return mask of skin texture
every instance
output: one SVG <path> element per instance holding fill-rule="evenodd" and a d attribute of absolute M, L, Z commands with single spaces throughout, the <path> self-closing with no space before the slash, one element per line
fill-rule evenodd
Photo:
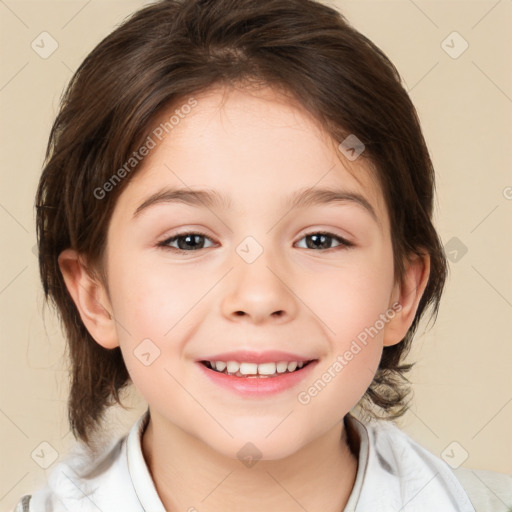
<path fill-rule="evenodd" d="M 358 459 L 350 449 L 343 418 L 361 398 L 373 379 L 384 346 L 398 343 L 408 331 L 428 278 L 429 258 L 410 260 L 404 282 L 395 284 L 389 221 L 382 193 L 362 157 L 349 163 L 314 119 L 299 106 L 269 88 L 255 92 L 213 89 L 196 97 L 198 105 L 150 153 L 119 198 L 110 223 L 105 258 L 108 288 L 88 275 L 82 258 L 70 248 L 58 260 L 69 290 L 92 337 L 105 348 L 120 346 L 131 378 L 150 406 L 151 420 L 143 438 L 143 452 L 165 509 L 175 511 L 195 507 L 203 512 L 231 509 L 248 511 L 343 510 L 354 484 Z M 237 349 L 287 351 L 320 360 L 313 373 L 297 387 L 268 398 L 242 398 L 209 382 L 195 361 L 217 353 Z M 402 306 L 371 341 L 306 406 L 298 402 L 297 395 L 316 382 L 362 331 L 376 322 L 396 301 Z M 139 205 L 164 187 L 214 188 L 232 199 L 229 209 L 160 202 L 132 216 Z M 329 187 L 362 194 L 376 211 L 378 222 L 359 204 L 348 201 L 289 210 L 284 203 L 295 190 L 307 187 Z M 156 244 L 178 234 L 199 232 L 208 238 L 195 238 L 201 249 L 178 252 Z M 308 248 L 306 235 L 326 230 L 355 244 L 346 248 L 333 238 L 320 248 Z M 264 249 L 261 255 L 249 265 L 236 251 L 237 247 L 249 235 Z M 161 353 L 148 367 L 133 354 L 143 339 L 150 339 Z M 241 463 L 236 453 L 250 441 L 263 455 L 251 468 Z M 175 248 L 186 246 L 184 239 L 169 243 Z"/>

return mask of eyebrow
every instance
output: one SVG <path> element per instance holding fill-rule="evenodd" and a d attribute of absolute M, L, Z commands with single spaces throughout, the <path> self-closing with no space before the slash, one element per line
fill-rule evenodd
<path fill-rule="evenodd" d="M 229 209 L 232 203 L 230 198 L 212 189 L 175 188 L 175 189 L 164 188 L 145 199 L 134 211 L 133 217 L 139 216 L 141 212 L 156 204 L 163 203 L 180 203 L 192 206 L 205 207 L 212 209 Z M 379 220 L 373 207 L 367 199 L 359 193 L 327 188 L 306 188 L 298 190 L 289 197 L 285 204 L 285 208 L 289 211 L 310 206 L 345 202 L 354 203 L 364 208 L 372 217 L 376 223 L 380 226 Z"/>

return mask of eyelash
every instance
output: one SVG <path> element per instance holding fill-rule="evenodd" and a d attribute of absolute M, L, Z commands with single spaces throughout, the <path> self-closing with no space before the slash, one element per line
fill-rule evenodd
<path fill-rule="evenodd" d="M 179 233 L 158 243 L 157 246 L 174 252 L 185 253 L 195 252 L 202 249 L 185 250 L 169 246 L 169 243 L 188 236 L 191 235 L 197 235 L 213 241 L 205 233 L 193 231 L 191 232 L 187 232 Z M 339 249 L 345 249 L 353 247 L 354 244 L 343 238 L 327 231 L 311 231 L 313 232 L 306 233 L 300 240 L 312 235 L 319 235 L 328 236 L 341 244 L 336 247 L 332 247 L 328 249 L 321 249 L 318 251 L 322 252 L 333 251 Z"/>

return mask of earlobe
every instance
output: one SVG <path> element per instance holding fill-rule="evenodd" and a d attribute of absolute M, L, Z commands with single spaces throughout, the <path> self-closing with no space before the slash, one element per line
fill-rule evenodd
<path fill-rule="evenodd" d="M 110 349 L 119 346 L 113 314 L 108 295 L 103 284 L 93 277 L 86 267 L 78 252 L 72 249 L 66 249 L 59 254 L 58 263 L 68 290 L 75 304 L 83 323 L 96 342 L 105 348 Z"/>
<path fill-rule="evenodd" d="M 384 334 L 384 346 L 389 346 L 397 344 L 404 338 L 414 319 L 419 303 L 427 285 L 430 274 L 430 258 L 429 254 L 425 254 L 421 257 L 415 254 L 408 261 L 406 265 L 406 270 L 404 278 L 400 284 L 395 285 L 392 298 L 390 305 L 396 313 L 386 327 Z"/>

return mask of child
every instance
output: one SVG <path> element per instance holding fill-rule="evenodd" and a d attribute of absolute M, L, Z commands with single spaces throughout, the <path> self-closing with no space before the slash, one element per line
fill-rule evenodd
<path fill-rule="evenodd" d="M 392 63 L 373 43 L 352 28 L 338 11 L 312 0 L 161 0 L 138 11 L 97 46 L 74 75 L 50 135 L 47 157 L 37 194 L 37 221 L 41 275 L 46 296 L 55 302 L 65 326 L 72 365 L 69 420 L 78 442 L 71 454 L 51 471 L 47 487 L 21 499 L 16 511 L 268 511 L 355 512 L 498 510 L 512 495 L 512 482 L 508 476 L 494 474 L 494 488 L 476 487 L 398 429 L 392 420 L 406 412 L 408 391 L 403 360 L 420 319 L 429 307 L 437 313 L 447 270 L 443 248 L 432 223 L 434 172 L 415 110 Z M 104 413 L 132 381 L 149 405 L 127 436 L 110 443 L 98 443 Z"/>

